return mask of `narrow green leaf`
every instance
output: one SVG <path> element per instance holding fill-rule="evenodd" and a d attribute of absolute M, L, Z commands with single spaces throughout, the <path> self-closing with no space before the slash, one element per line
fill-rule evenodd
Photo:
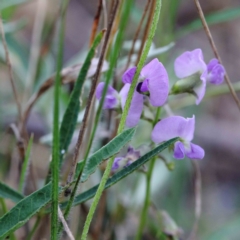
<path fill-rule="evenodd" d="M 103 147 L 97 151 L 90 157 L 88 159 L 83 171 L 81 178 L 81 182 L 82 182 L 86 181 L 91 174 L 94 173 L 98 165 L 102 163 L 102 161 L 106 160 L 110 157 L 119 152 L 124 145 L 131 140 L 135 133 L 135 128 L 131 128 L 126 130 L 119 135 L 114 138 L 107 144 Z M 76 176 L 78 175 L 81 162 L 79 162 L 77 167 Z"/>
<path fill-rule="evenodd" d="M 5 183 L 0 182 L 0 197 L 7 199 L 11 199 L 12 201 L 16 203 L 23 199 L 24 197 L 24 196 L 15 190 L 4 184 Z"/>
<path fill-rule="evenodd" d="M 7 236 L 15 230 L 19 228 L 25 223 L 35 214 L 43 207 L 51 201 L 51 183 L 49 183 L 39 190 L 26 197 L 23 199 L 14 207 L 7 213 L 2 217 L 0 219 L 0 239 L 1 239 Z"/>
<path fill-rule="evenodd" d="M 178 139 L 179 138 L 174 138 L 158 146 L 154 149 L 147 153 L 127 167 L 113 175 L 106 183 L 105 188 L 106 189 L 110 187 L 133 172 L 141 166 L 146 163 L 150 160 L 155 156 L 171 145 L 175 143 Z M 92 188 L 82 193 L 75 198 L 73 205 L 74 206 L 84 202 L 94 197 L 99 185 L 97 185 Z M 61 208 L 63 209 L 67 206 L 67 202 L 61 204 Z"/>
<path fill-rule="evenodd" d="M 67 151 L 69 145 L 74 132 L 75 127 L 77 122 L 78 112 L 79 114 L 80 104 L 79 100 L 81 93 L 83 84 L 85 79 L 92 60 L 95 54 L 96 47 L 99 45 L 103 36 L 103 32 L 100 32 L 95 39 L 94 43 L 89 51 L 81 69 L 74 87 L 73 91 L 72 91 L 68 105 L 64 115 L 60 129 L 60 145 L 61 157 L 59 163 L 61 167 L 63 154 Z"/>
<path fill-rule="evenodd" d="M 208 25 L 211 25 L 229 21 L 233 20 L 240 17 L 240 7 L 236 7 L 238 8 L 231 8 L 221 11 L 212 13 L 207 15 L 206 18 Z M 202 28 L 202 24 L 200 19 L 197 19 L 188 24 L 180 29 L 178 34 L 177 35 L 181 36 L 185 36 L 184 35 Z"/>

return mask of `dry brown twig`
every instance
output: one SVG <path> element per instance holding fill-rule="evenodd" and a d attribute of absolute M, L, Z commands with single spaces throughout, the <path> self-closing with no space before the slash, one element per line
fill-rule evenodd
<path fill-rule="evenodd" d="M 90 48 L 95 38 L 97 31 L 100 19 L 101 12 L 103 3 L 103 0 L 99 0 L 98 8 L 95 16 L 94 19 L 92 27 L 91 37 L 90 38 L 89 46 Z"/>
<path fill-rule="evenodd" d="M 32 95 L 28 101 L 24 110 L 22 124 L 24 127 L 28 118 L 32 108 L 34 105 L 43 94 L 54 85 L 55 78 L 55 74 L 54 74 L 44 82 L 37 92 Z M 62 69 L 61 74 L 61 84 L 66 84 L 73 83 L 77 80 L 78 74 L 82 66 L 82 64 L 77 64 L 72 66 Z M 94 75 L 96 67 L 96 63 L 92 61 L 92 63 L 89 71 L 86 77 L 90 77 Z M 103 66 L 102 71 L 106 70 L 108 66 L 104 62 L 104 68 Z M 97 61 L 99 60 L 95 59 L 93 59 Z"/>
<path fill-rule="evenodd" d="M 109 43 L 110 36 L 113 24 L 115 18 L 119 3 L 119 0 L 116 0 L 113 9 L 108 26 L 104 40 L 103 46 L 102 49 L 97 68 L 96 72 L 93 78 L 91 87 L 87 104 L 84 115 L 77 142 L 75 149 L 71 167 L 66 184 L 70 183 L 72 181 L 73 175 L 75 171 L 80 149 L 83 139 L 87 125 L 88 118 L 89 114 L 92 104 L 93 98 L 94 100 L 94 95 L 100 75 L 103 63 L 103 62 L 105 58 L 107 47 Z M 78 177 L 79 179 L 80 175 L 80 173 Z"/>
<path fill-rule="evenodd" d="M 75 239 L 69 227 L 68 226 L 67 222 L 66 222 L 62 212 L 59 206 L 58 207 L 58 217 L 61 222 L 62 222 L 64 229 L 68 236 L 70 240 L 75 240 Z"/>
<path fill-rule="evenodd" d="M 138 27 L 134 36 L 131 48 L 129 52 L 128 57 L 127 63 L 125 68 L 125 72 L 127 70 L 129 66 L 131 61 L 131 57 L 134 51 L 135 45 L 136 42 L 140 32 L 141 28 L 143 24 L 143 22 L 148 11 L 150 5 L 150 1 L 152 0 L 148 0 L 148 1 L 144 9 L 144 11 L 140 21 Z"/>
<path fill-rule="evenodd" d="M 1 13 L 0 14 L 0 29 L 3 45 L 5 53 L 7 66 L 8 68 L 10 79 L 10 81 L 14 97 L 17 106 L 19 118 L 20 122 L 22 118 L 22 113 L 21 106 L 17 92 L 15 84 L 13 75 L 12 66 L 8 49 L 7 43 L 5 38 L 5 34 L 3 24 Z"/>
<path fill-rule="evenodd" d="M 151 22 L 154 12 L 155 1 L 154 0 L 149 3 L 150 7 L 151 5 L 150 9 L 146 25 L 144 31 L 143 36 L 141 41 L 141 45 L 139 50 L 137 59 L 135 65 L 137 65 L 140 59 L 142 52 L 144 48 L 145 43 L 147 38 L 150 27 Z"/>
<path fill-rule="evenodd" d="M 221 58 L 219 54 L 216 46 L 209 28 L 207 23 L 203 12 L 200 4 L 199 0 L 194 0 L 196 6 L 201 20 L 205 31 L 211 46 L 213 50 L 215 56 L 223 66 Z M 231 94 L 237 105 L 240 111 L 240 102 L 236 93 L 233 87 L 232 86 L 230 79 L 226 70 L 225 76 L 225 80 L 229 88 Z"/>
<path fill-rule="evenodd" d="M 36 12 L 36 16 L 34 21 L 34 25 L 32 35 L 30 51 L 29 65 L 27 74 L 26 79 L 26 86 L 25 91 L 23 95 L 23 99 L 27 98 L 32 90 L 33 81 L 35 77 L 37 69 L 38 62 L 40 54 L 41 46 L 41 37 L 44 24 L 44 22 L 46 14 L 47 1 L 45 0 L 38 0 L 37 5 Z"/>

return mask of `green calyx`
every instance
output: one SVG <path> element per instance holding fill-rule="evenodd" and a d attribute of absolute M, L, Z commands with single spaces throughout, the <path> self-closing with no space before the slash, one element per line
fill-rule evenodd
<path fill-rule="evenodd" d="M 199 86 L 202 82 L 200 78 L 201 74 L 201 72 L 198 72 L 188 77 L 178 80 L 172 87 L 170 94 L 177 95 L 175 94 L 185 93 L 189 93 L 195 95 L 196 95 L 194 89 Z"/>

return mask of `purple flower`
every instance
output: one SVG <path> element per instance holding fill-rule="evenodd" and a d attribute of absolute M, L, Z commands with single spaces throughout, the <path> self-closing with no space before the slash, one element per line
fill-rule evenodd
<path fill-rule="evenodd" d="M 126 120 L 126 124 L 128 127 L 132 127 L 138 124 L 139 119 L 140 119 L 143 108 L 143 103 L 144 97 L 142 93 L 146 93 L 149 97 L 150 103 L 154 106 L 158 107 L 163 105 L 166 101 L 168 96 L 169 90 L 169 86 L 168 75 L 166 70 L 162 64 L 157 58 L 153 59 L 153 60 L 143 67 L 140 73 L 140 77 L 144 80 L 138 84 L 134 93 L 128 115 Z M 132 82 L 134 75 L 136 71 L 136 66 L 127 70 L 123 75 L 122 80 L 125 84 L 121 91 L 120 90 L 121 102 L 122 108 L 124 108 L 130 86 Z"/>
<path fill-rule="evenodd" d="M 204 61 L 202 51 L 201 49 L 196 49 L 192 51 L 186 51 L 175 60 L 174 67 L 175 73 L 178 78 L 186 78 L 191 76 L 195 74 L 199 74 L 200 76 L 200 81 L 197 82 L 193 88 L 193 91 L 197 98 L 196 100 L 196 104 L 199 104 L 203 98 L 205 94 L 206 85 L 207 73 L 207 67 Z"/>
<path fill-rule="evenodd" d="M 178 116 L 171 116 L 160 121 L 156 124 L 153 130 L 151 135 L 152 141 L 156 143 L 160 143 L 171 139 L 175 137 L 180 137 L 180 141 L 177 141 L 174 145 L 174 158 L 178 159 L 182 159 L 186 156 L 191 159 L 202 159 L 205 154 L 204 150 L 199 146 L 192 143 L 191 142 L 193 138 L 194 134 L 195 124 L 195 115 L 191 118 L 185 118 Z"/>
<path fill-rule="evenodd" d="M 130 147 L 129 146 L 127 153 L 124 157 L 116 157 L 114 160 L 112 167 L 112 172 L 116 172 L 124 168 L 125 167 L 129 166 L 132 162 L 136 161 L 139 157 L 140 159 L 140 152 L 135 150 L 134 148 Z"/>
<path fill-rule="evenodd" d="M 217 59 L 213 58 L 208 64 L 207 66 L 208 74 L 208 81 L 212 84 L 218 85 L 222 83 L 224 80 L 225 70 L 223 66 L 221 65 Z"/>
<path fill-rule="evenodd" d="M 118 104 L 118 93 L 113 87 L 109 86 L 108 87 L 107 92 L 105 98 L 103 108 L 106 109 L 111 109 L 117 106 Z M 97 87 L 96 90 L 96 97 L 99 101 L 101 99 L 103 92 L 105 84 L 104 82 L 100 82 Z"/>

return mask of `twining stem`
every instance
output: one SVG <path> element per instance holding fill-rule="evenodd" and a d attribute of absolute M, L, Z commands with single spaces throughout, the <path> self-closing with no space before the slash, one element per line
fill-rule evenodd
<path fill-rule="evenodd" d="M 137 70 L 133 79 L 128 95 L 123 112 L 118 129 L 118 134 L 120 134 L 124 129 L 126 120 L 130 106 L 134 91 L 135 90 L 140 72 L 144 64 L 146 59 L 156 30 L 161 8 L 161 0 L 156 0 L 154 8 L 155 9 L 154 14 L 152 19 L 151 28 L 142 54 L 139 62 L 137 66 Z M 94 198 L 91 206 L 84 226 L 83 233 L 81 238 L 82 240 L 86 240 L 91 221 L 92 221 L 93 216 L 103 191 L 111 170 L 111 169 L 115 156 L 114 156 L 109 160 L 102 178 L 95 196 Z"/>
<path fill-rule="evenodd" d="M 205 31 L 208 38 L 211 46 L 213 50 L 215 56 L 223 66 L 221 58 L 219 54 L 216 46 L 214 41 L 207 23 L 203 12 L 200 4 L 198 0 L 194 0 L 201 20 Z M 229 77 L 226 71 L 225 74 L 225 80 L 229 88 L 230 92 L 233 97 L 240 111 L 240 102 L 234 89 L 232 85 Z"/>
<path fill-rule="evenodd" d="M 155 161 L 156 161 L 156 157 L 150 161 L 150 162 L 148 171 L 146 175 L 146 190 L 144 203 L 140 218 L 140 220 L 139 224 L 135 238 L 135 240 L 139 240 L 142 239 L 142 236 L 144 229 L 145 224 L 147 219 L 148 209 L 150 204 L 151 196 L 151 179 L 154 167 Z M 161 111 L 161 107 L 158 107 L 157 110 L 155 118 L 152 124 L 154 126 L 158 122 L 160 115 Z"/>
<path fill-rule="evenodd" d="M 17 92 L 15 84 L 13 75 L 12 66 L 8 49 L 7 43 L 5 38 L 5 34 L 2 20 L 1 13 L 0 14 L 0 29 L 3 45 L 5 53 L 6 58 L 6 62 L 7 64 L 10 77 L 10 81 L 14 97 L 17 106 L 19 118 L 20 122 L 22 118 L 22 111 L 21 106 Z"/>
<path fill-rule="evenodd" d="M 58 50 L 57 63 L 57 67 L 55 84 L 54 93 L 54 100 L 53 123 L 53 137 L 52 160 L 51 168 L 52 174 L 52 194 L 51 217 L 51 240 L 58 240 L 58 206 L 59 184 L 59 160 L 60 156 L 59 151 L 59 135 L 60 137 L 59 130 L 59 106 L 60 80 L 60 72 L 62 67 L 63 55 L 64 38 L 65 26 L 66 8 L 67 10 L 68 0 L 63 0 L 61 4 L 61 8 L 59 36 Z"/>
<path fill-rule="evenodd" d="M 140 220 L 137 232 L 135 238 L 135 240 L 140 240 L 142 239 L 142 235 L 147 218 L 148 208 L 150 204 L 151 190 L 151 177 L 153 172 L 154 166 L 156 159 L 157 158 L 155 158 L 150 161 L 150 162 L 148 171 L 146 175 L 146 190 L 144 203 L 140 218 Z"/>

